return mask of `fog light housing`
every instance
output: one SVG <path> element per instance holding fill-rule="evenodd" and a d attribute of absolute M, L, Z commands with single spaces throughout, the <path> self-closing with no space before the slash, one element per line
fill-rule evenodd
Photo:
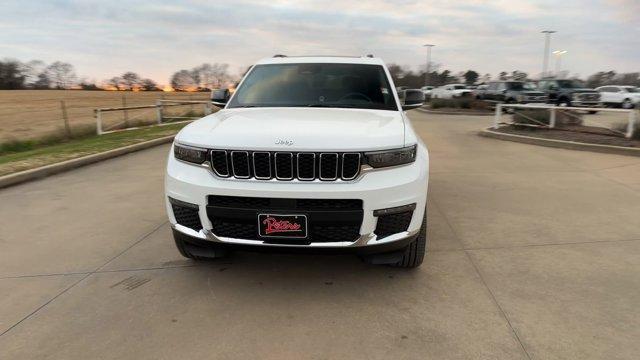
<path fill-rule="evenodd" d="M 376 227 L 374 231 L 378 239 L 381 239 L 399 233 L 406 232 L 411 222 L 416 205 L 416 203 L 392 208 L 376 210 L 375 209 L 374 214 L 377 218 Z"/>
<path fill-rule="evenodd" d="M 406 212 L 415 210 L 416 206 L 416 203 L 411 204 L 395 207 L 383 209 L 374 210 L 373 215 L 377 217 L 381 216 L 394 214 Z"/>

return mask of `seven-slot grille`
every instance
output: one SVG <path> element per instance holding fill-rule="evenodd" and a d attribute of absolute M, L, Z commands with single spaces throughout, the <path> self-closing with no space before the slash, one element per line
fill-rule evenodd
<path fill-rule="evenodd" d="M 344 180 L 353 180 L 358 176 L 362 162 L 362 157 L 360 153 L 318 152 L 274 152 L 252 151 L 220 150 L 212 150 L 210 155 L 211 159 L 211 167 L 215 174 L 221 177 L 232 177 L 242 179 L 254 178 L 260 180 L 267 180 L 274 179 L 287 181 L 295 179 L 303 181 L 310 181 L 318 179 L 325 181 Z"/>

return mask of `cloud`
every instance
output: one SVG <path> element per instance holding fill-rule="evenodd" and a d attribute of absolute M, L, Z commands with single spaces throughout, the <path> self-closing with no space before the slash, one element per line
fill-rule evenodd
<path fill-rule="evenodd" d="M 562 48 L 569 51 L 562 62 L 571 72 L 586 75 L 599 70 L 638 71 L 639 48 L 634 37 L 627 35 L 638 32 L 638 0 L 586 1 L 576 0 L 554 1 L 460 0 L 455 2 L 393 1 L 374 0 L 359 2 L 324 2 L 305 0 L 289 0 L 216 2 L 195 0 L 182 2 L 163 0 L 153 2 L 55 1 L 6 1 L 2 11 L 8 14 L 0 25 L 0 57 L 16 57 L 23 60 L 36 58 L 51 62 L 59 59 L 73 63 L 80 74 L 99 79 L 104 79 L 131 69 L 165 84 L 172 72 L 207 62 L 229 62 L 235 70 L 260 58 L 278 53 L 293 54 L 376 54 L 387 61 L 417 67 L 423 64 L 426 51 L 420 46 L 426 42 L 435 43 L 432 60 L 455 72 L 472 68 L 485 74 L 518 69 L 535 74 L 541 70 L 543 40 L 540 30 L 550 28 L 560 31 L 553 36 L 552 49 Z"/>

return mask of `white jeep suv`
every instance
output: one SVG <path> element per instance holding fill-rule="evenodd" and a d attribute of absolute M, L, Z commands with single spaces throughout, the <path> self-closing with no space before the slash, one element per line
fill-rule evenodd
<path fill-rule="evenodd" d="M 199 259 L 224 256 L 231 250 L 258 250 L 336 252 L 352 252 L 375 264 L 389 264 L 402 267 L 416 267 L 422 263 L 426 248 L 426 204 L 429 161 L 427 149 L 414 131 L 404 111 L 422 105 L 425 95 L 419 90 L 406 90 L 401 104 L 387 68 L 381 60 L 373 57 L 289 57 L 279 55 L 259 62 L 251 68 L 232 95 L 226 90 L 213 91 L 212 102 L 224 108 L 187 126 L 177 134 L 168 159 L 165 184 L 167 210 L 177 248 L 185 258 Z"/>

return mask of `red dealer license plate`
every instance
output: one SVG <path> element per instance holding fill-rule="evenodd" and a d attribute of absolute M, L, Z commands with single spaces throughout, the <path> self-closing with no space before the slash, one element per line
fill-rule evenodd
<path fill-rule="evenodd" d="M 269 214 L 258 214 L 258 220 L 259 234 L 261 237 L 284 238 L 307 238 L 307 217 L 304 215 Z"/>

